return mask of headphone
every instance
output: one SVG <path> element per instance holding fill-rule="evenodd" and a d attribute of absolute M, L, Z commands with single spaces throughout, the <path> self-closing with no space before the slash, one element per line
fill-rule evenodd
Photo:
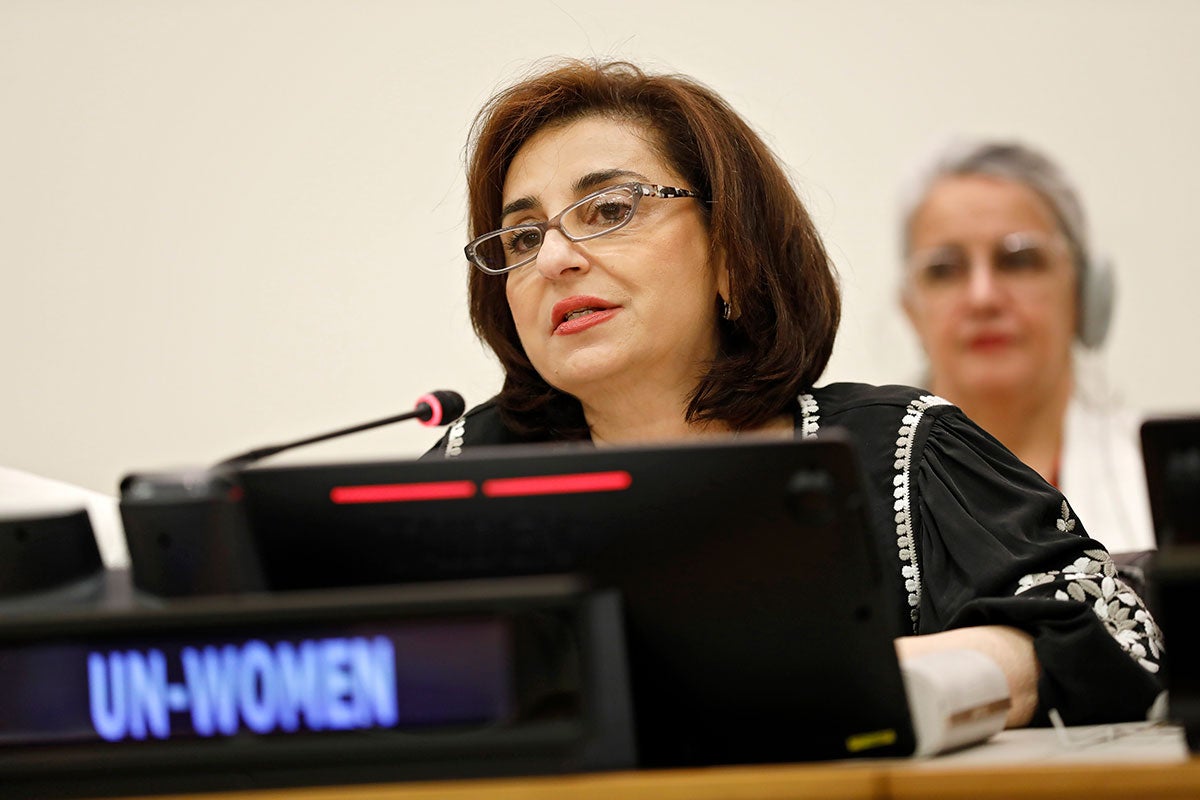
<path fill-rule="evenodd" d="M 1102 256 L 1078 259 L 1078 321 L 1076 335 L 1081 345 L 1088 349 L 1098 349 L 1103 345 L 1111 325 L 1116 293 L 1115 276 L 1111 260 Z"/>

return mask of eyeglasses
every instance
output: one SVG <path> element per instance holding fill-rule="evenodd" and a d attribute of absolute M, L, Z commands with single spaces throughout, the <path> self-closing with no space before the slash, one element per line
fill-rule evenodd
<path fill-rule="evenodd" d="M 984 261 L 984 266 L 992 270 L 995 281 L 1011 286 L 1031 285 L 1050 273 L 1055 264 L 1070 257 L 1069 247 L 1062 236 L 1050 236 L 1037 232 L 1014 232 L 1006 235 L 994 244 L 989 258 Z M 908 265 L 914 284 L 917 288 L 943 294 L 955 291 L 968 285 L 975 258 L 963 245 L 954 243 L 918 251 L 908 258 Z"/>
<path fill-rule="evenodd" d="M 580 242 L 596 238 L 624 227 L 634 216 L 643 197 L 650 196 L 667 199 L 700 197 L 697 193 L 686 189 L 634 182 L 604 188 L 584 197 L 547 221 L 510 226 L 480 236 L 465 246 L 465 254 L 472 264 L 487 274 L 499 275 L 534 262 L 549 230 L 558 230 L 571 242 Z"/>

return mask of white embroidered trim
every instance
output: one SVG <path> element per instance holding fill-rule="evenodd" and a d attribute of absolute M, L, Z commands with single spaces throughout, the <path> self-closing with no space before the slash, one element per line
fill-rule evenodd
<path fill-rule="evenodd" d="M 445 453 L 445 458 L 452 458 L 461 455 L 464 434 L 465 430 L 465 416 L 455 421 L 450 428 L 448 435 Z"/>
<path fill-rule="evenodd" d="M 918 628 L 919 607 L 922 591 L 920 569 L 917 558 L 910 503 L 910 474 L 913 446 L 916 432 L 926 409 L 941 405 L 951 405 L 948 401 L 934 395 L 922 395 L 908 403 L 896 441 L 894 468 L 898 471 L 893 480 L 895 501 L 894 505 L 897 541 L 900 559 L 903 564 L 902 571 L 914 634 Z"/>
<path fill-rule="evenodd" d="M 817 434 L 819 427 L 819 411 L 818 404 L 812 394 L 803 394 L 798 397 L 801 410 L 802 420 L 801 434 L 803 439 L 814 438 Z"/>
<path fill-rule="evenodd" d="M 1056 589 L 1051 597 L 1058 600 L 1090 603 L 1093 611 L 1124 651 L 1148 672 L 1158 673 L 1162 649 L 1162 633 L 1139 597 L 1118 576 L 1116 566 L 1105 550 L 1088 550 L 1080 557 L 1062 569 L 1022 576 L 1014 594 L 1018 595 L 1042 585 L 1066 582 L 1066 589 Z"/>

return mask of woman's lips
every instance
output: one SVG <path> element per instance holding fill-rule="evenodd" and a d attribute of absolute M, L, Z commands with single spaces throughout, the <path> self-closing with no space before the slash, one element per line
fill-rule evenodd
<path fill-rule="evenodd" d="M 567 335 L 580 332 L 602 323 L 610 319 L 618 313 L 619 308 L 610 308 L 597 310 L 566 320 L 557 326 L 554 331 L 554 335 Z"/>
<path fill-rule="evenodd" d="M 971 350 L 980 351 L 991 351 L 1005 348 L 1012 344 L 1013 340 L 1012 335 L 997 333 L 975 335 L 968 340 L 968 346 Z"/>
<path fill-rule="evenodd" d="M 557 335 L 567 335 L 581 332 L 609 320 L 619 312 L 620 308 L 599 298 L 582 296 L 577 296 L 562 300 L 555 304 L 552 310 L 552 334 Z"/>

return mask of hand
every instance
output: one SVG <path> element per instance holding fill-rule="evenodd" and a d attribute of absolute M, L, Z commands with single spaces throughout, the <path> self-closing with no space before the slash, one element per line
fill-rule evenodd
<path fill-rule="evenodd" d="M 902 661 L 930 653 L 953 649 L 973 649 L 989 657 L 1000 667 L 1006 678 L 1012 705 L 1006 718 L 1006 727 L 1022 727 L 1029 723 L 1037 706 L 1040 668 L 1030 635 L 1015 628 L 994 625 L 963 628 L 925 635 L 901 637 L 894 641 L 898 657 Z"/>

